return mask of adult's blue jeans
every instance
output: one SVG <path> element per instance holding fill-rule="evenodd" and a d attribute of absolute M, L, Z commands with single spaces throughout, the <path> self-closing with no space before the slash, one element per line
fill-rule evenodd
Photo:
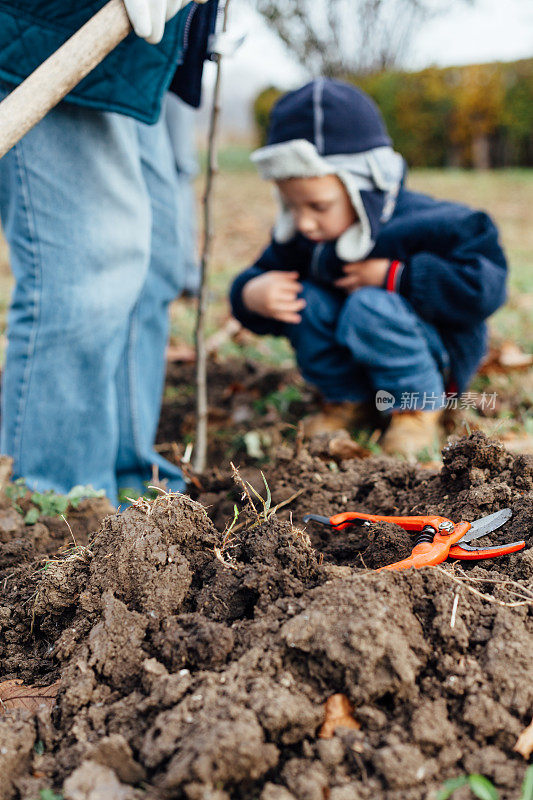
<path fill-rule="evenodd" d="M 170 490 L 185 489 L 180 470 L 157 454 L 153 447 L 160 410 L 164 378 L 169 302 L 180 292 L 185 281 L 178 219 L 180 179 L 164 119 L 152 127 L 127 117 L 64 104 L 55 109 L 0 161 L 0 215 L 9 247 L 15 286 L 8 317 L 8 344 L 2 389 L 1 451 L 13 457 L 15 477 L 24 477 L 31 488 L 65 493 L 76 483 L 104 489 L 111 501 L 117 503 L 117 488 L 126 486 L 143 492 L 156 464 L 160 479 L 167 478 Z"/>
<path fill-rule="evenodd" d="M 440 408 L 443 404 L 444 383 L 443 377 L 449 366 L 448 355 L 436 328 L 419 317 L 407 301 L 399 295 L 376 287 L 364 287 L 348 295 L 337 290 L 307 282 L 303 282 L 303 294 L 306 304 L 300 324 L 286 326 L 286 334 L 295 350 L 297 361 L 304 377 L 319 388 L 327 400 L 362 402 L 370 400 L 380 390 L 394 396 L 387 410 L 427 407 L 429 398 L 434 398 L 431 408 Z"/>

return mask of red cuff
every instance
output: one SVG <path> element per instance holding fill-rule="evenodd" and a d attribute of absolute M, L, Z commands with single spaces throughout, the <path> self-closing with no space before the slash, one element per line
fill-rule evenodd
<path fill-rule="evenodd" d="M 393 292 L 397 292 L 399 288 L 399 280 L 404 266 L 402 262 L 397 260 L 391 262 L 387 275 L 385 287 L 387 291 Z"/>

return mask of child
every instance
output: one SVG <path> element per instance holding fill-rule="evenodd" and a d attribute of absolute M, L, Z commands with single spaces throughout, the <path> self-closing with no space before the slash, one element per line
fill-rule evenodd
<path fill-rule="evenodd" d="M 379 409 L 390 411 L 390 423 L 380 443 L 384 451 L 412 458 L 435 443 L 447 392 L 463 392 L 486 350 L 486 320 L 505 300 L 506 261 L 494 225 L 487 214 L 406 190 L 404 161 L 392 148 L 382 117 L 371 99 L 355 87 L 331 79 L 319 79 L 281 98 L 272 111 L 268 144 L 251 155 L 263 178 L 275 181 L 280 207 L 271 243 L 254 265 L 237 276 L 230 291 L 234 316 L 255 333 L 288 336 L 304 378 L 320 388 L 327 402 L 323 413 L 308 419 L 307 432 L 336 429 L 356 424 L 364 405 L 374 398 Z"/>

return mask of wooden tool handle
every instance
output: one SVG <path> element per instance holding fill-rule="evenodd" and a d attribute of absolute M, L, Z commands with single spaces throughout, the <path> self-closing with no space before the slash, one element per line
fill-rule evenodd
<path fill-rule="evenodd" d="M 0 103 L 0 158 L 12 147 L 111 52 L 133 30 L 122 0 L 111 0 Z"/>

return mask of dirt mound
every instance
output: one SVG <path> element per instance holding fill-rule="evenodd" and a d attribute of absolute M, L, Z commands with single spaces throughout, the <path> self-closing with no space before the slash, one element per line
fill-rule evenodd
<path fill-rule="evenodd" d="M 62 680 L 52 720 L 12 711 L 0 716 L 1 771 L 4 776 L 0 797 L 33 799 L 44 786 L 61 790 L 67 800 L 157 798 L 195 800 L 341 800 L 382 797 L 388 800 L 421 800 L 448 778 L 466 772 L 482 772 L 497 784 L 503 800 L 516 800 L 524 771 L 524 760 L 511 750 L 519 733 L 529 723 L 532 708 L 533 596 L 532 463 L 510 455 L 497 444 L 476 434 L 449 446 L 440 473 L 383 458 L 332 461 L 321 446 L 280 450 L 278 463 L 265 472 L 275 503 L 302 492 L 274 517 L 264 508 L 242 510 L 231 529 L 213 525 L 241 494 L 229 477 L 218 477 L 207 487 L 210 509 L 184 496 L 163 495 L 151 504 L 141 500 L 119 516 L 107 516 L 89 547 L 78 547 L 38 573 L 31 564 L 17 573 L 17 589 L 8 580 L 0 616 L 5 641 L 0 669 L 3 678 L 24 676 L 28 682 Z M 375 573 L 372 569 L 408 555 L 413 539 L 397 526 L 383 525 L 334 533 L 310 526 L 303 532 L 299 522 L 305 511 L 329 515 L 349 508 L 383 514 L 440 513 L 457 520 L 487 514 L 504 506 L 513 508 L 513 517 L 502 530 L 501 540 L 527 538 L 528 549 L 510 557 L 466 565 L 463 572 L 450 562 L 438 569 Z M 336 692 L 348 696 L 361 730 L 339 729 L 330 741 L 317 738 L 326 699 Z"/>

